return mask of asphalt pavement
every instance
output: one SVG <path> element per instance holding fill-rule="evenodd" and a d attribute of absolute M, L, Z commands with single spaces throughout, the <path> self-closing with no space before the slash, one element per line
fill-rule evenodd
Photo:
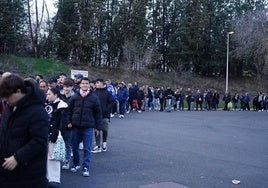
<path fill-rule="evenodd" d="M 90 171 L 90 177 L 83 177 L 80 172 L 74 173 L 67 171 L 62 171 L 61 187 L 66 188 L 268 188 L 268 112 L 238 111 L 177 111 L 167 112 L 149 111 L 144 113 L 133 112 L 126 114 L 124 120 L 117 117 L 111 119 L 108 141 L 108 151 L 92 155 Z M 231 180 L 238 180 L 240 184 L 235 184 Z"/>

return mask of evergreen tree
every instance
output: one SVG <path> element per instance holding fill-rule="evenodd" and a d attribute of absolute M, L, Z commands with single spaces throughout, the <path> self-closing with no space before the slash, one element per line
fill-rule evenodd
<path fill-rule="evenodd" d="M 76 53 L 75 44 L 77 40 L 79 29 L 81 26 L 79 19 L 79 15 L 78 2 L 75 0 L 61 0 L 58 2 L 58 6 L 57 21 L 55 24 L 55 28 L 56 36 L 55 38 L 56 54 L 58 58 L 64 61 L 76 61 L 77 59 Z"/>
<path fill-rule="evenodd" d="M 23 47 L 24 29 L 26 16 L 24 8 L 24 0 L 15 0 L 11 1 L 7 0 L 0 0 L 0 5 L 1 9 L 0 14 L 0 54 L 6 53 L 9 54 L 18 54 L 23 51 L 24 51 L 22 47 Z"/>
<path fill-rule="evenodd" d="M 192 66 L 194 72 L 197 73 L 201 73 L 202 71 L 203 60 L 202 57 L 203 57 L 205 53 L 206 39 L 206 32 L 209 25 L 209 19 L 207 7 L 205 0 L 193 0 L 189 1 L 186 7 L 187 23 L 187 33 L 190 35 L 188 40 L 189 50 L 189 55 L 190 55 L 188 60 Z"/>

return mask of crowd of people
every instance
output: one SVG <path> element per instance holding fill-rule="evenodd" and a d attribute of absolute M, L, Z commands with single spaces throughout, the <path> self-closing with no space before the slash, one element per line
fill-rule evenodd
<path fill-rule="evenodd" d="M 95 137 L 97 149 L 107 152 L 108 123 L 109 125 L 110 114 L 114 101 L 112 94 L 104 87 L 104 81 L 101 79 L 96 80 L 96 89 L 91 90 L 91 83 L 88 78 L 84 77 L 80 74 L 76 75 L 75 80 L 67 78 L 65 74 L 61 74 L 56 78 L 51 78 L 47 81 L 43 80 L 41 75 L 36 75 L 36 77 L 24 79 L 18 75 L 13 73 L 3 73 L 0 83 L 0 92 L 2 112 L 0 131 L 0 159 L 1 163 L 0 172 L 0 187 L 6 188 L 21 187 L 58 187 L 60 184 L 61 170 L 69 170 L 74 173 L 79 171 L 80 167 L 83 176 L 88 178 L 92 153 L 95 147 L 91 151 L 93 137 Z M 61 139 L 64 141 L 64 159 L 60 158 L 57 149 Z M 80 157 L 79 146 L 81 142 L 83 146 L 83 155 L 82 164 L 80 164 Z"/>
<path fill-rule="evenodd" d="M 262 91 L 252 98 L 246 93 L 231 95 L 228 91 L 222 96 L 218 91 L 204 90 L 206 91 L 178 88 L 174 90 L 170 87 L 154 87 L 146 85 L 140 86 L 136 83 L 127 83 L 123 81 L 113 84 L 110 79 L 105 80 L 101 78 L 92 81 L 80 74 L 76 74 L 73 79 L 62 73 L 47 80 L 41 75 L 25 79 L 16 74 L 7 72 L 2 75 L 0 83 L 0 116 L 0 159 L 1 163 L 0 172 L 0 187 L 48 187 L 56 187 L 60 185 L 61 170 L 69 170 L 75 173 L 81 170 L 83 176 L 88 178 L 90 169 L 91 153 L 105 152 L 108 148 L 107 142 L 110 119 L 116 115 L 120 118 L 124 118 L 126 113 L 133 111 L 140 113 L 144 111 L 158 111 L 163 112 L 201 110 L 218 110 L 221 99 L 223 103 L 223 110 L 267 111 L 268 103 L 268 97 Z M 55 148 L 60 138 L 64 140 L 65 154 L 63 161 L 54 158 Z M 82 164 L 80 164 L 80 152 L 81 142 L 83 149 L 83 157 Z M 95 138 L 95 144 L 91 142 Z"/>
<path fill-rule="evenodd" d="M 187 111 L 197 110 L 195 111 L 202 110 L 217 110 L 221 109 L 225 111 L 233 110 L 254 111 L 267 111 L 268 105 L 268 97 L 262 92 L 260 92 L 251 98 L 248 92 L 242 93 L 240 94 L 236 93 L 233 95 L 228 91 L 222 94 L 215 90 L 214 91 L 207 89 L 202 92 L 201 90 L 197 89 L 195 90 L 188 87 L 186 91 L 182 88 L 177 88 L 174 90 L 170 87 L 154 87 L 146 85 L 138 86 L 138 82 L 125 84 L 125 82 L 120 82 L 117 84 L 115 84 L 115 91 L 115 96 L 121 96 L 116 99 L 115 107 L 111 116 L 114 116 L 115 113 L 119 113 L 119 118 L 124 117 L 124 113 L 128 113 L 133 110 L 140 112 L 148 110 L 149 111 L 153 110 L 156 111 L 165 111 L 170 112 L 173 110 L 178 111 L 189 110 Z M 94 90 L 94 85 L 92 89 Z"/>

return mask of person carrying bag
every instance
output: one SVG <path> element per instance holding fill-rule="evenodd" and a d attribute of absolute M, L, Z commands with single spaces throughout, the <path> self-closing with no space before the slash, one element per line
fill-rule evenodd
<path fill-rule="evenodd" d="M 47 176 L 50 188 L 58 187 L 60 183 L 61 165 L 61 161 L 65 161 L 65 144 L 60 132 L 61 127 L 67 124 L 67 107 L 68 107 L 67 103 L 57 97 L 60 95 L 58 88 L 50 88 L 47 93 L 47 98 L 48 104 L 45 108 L 47 111 L 50 118 L 49 123 L 50 121 L 49 138 L 48 152 L 47 169 Z"/>

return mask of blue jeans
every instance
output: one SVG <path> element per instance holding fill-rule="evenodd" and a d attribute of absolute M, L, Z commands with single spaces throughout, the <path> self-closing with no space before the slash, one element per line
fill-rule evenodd
<path fill-rule="evenodd" d="M 180 108 L 180 101 L 176 101 L 176 110 L 179 110 Z"/>
<path fill-rule="evenodd" d="M 122 100 L 124 101 L 119 101 L 119 115 L 124 115 L 125 114 L 126 106 L 126 100 Z"/>
<path fill-rule="evenodd" d="M 167 108 L 166 106 L 167 109 L 166 110 L 167 112 L 171 112 L 172 106 L 171 107 L 172 99 L 166 99 L 166 104 Z"/>
<path fill-rule="evenodd" d="M 154 109 L 156 110 L 160 110 L 160 102 L 159 98 L 154 98 L 153 102 L 154 104 Z"/>
<path fill-rule="evenodd" d="M 82 167 L 85 168 L 89 169 L 90 165 L 91 155 L 91 150 L 92 140 L 94 129 L 92 128 L 79 128 L 73 127 L 72 130 L 72 140 L 73 158 L 73 165 L 76 166 L 80 166 L 80 162 L 79 149 L 79 144 L 82 139 L 83 145 L 83 154 L 84 154 L 83 158 L 83 162 Z"/>

